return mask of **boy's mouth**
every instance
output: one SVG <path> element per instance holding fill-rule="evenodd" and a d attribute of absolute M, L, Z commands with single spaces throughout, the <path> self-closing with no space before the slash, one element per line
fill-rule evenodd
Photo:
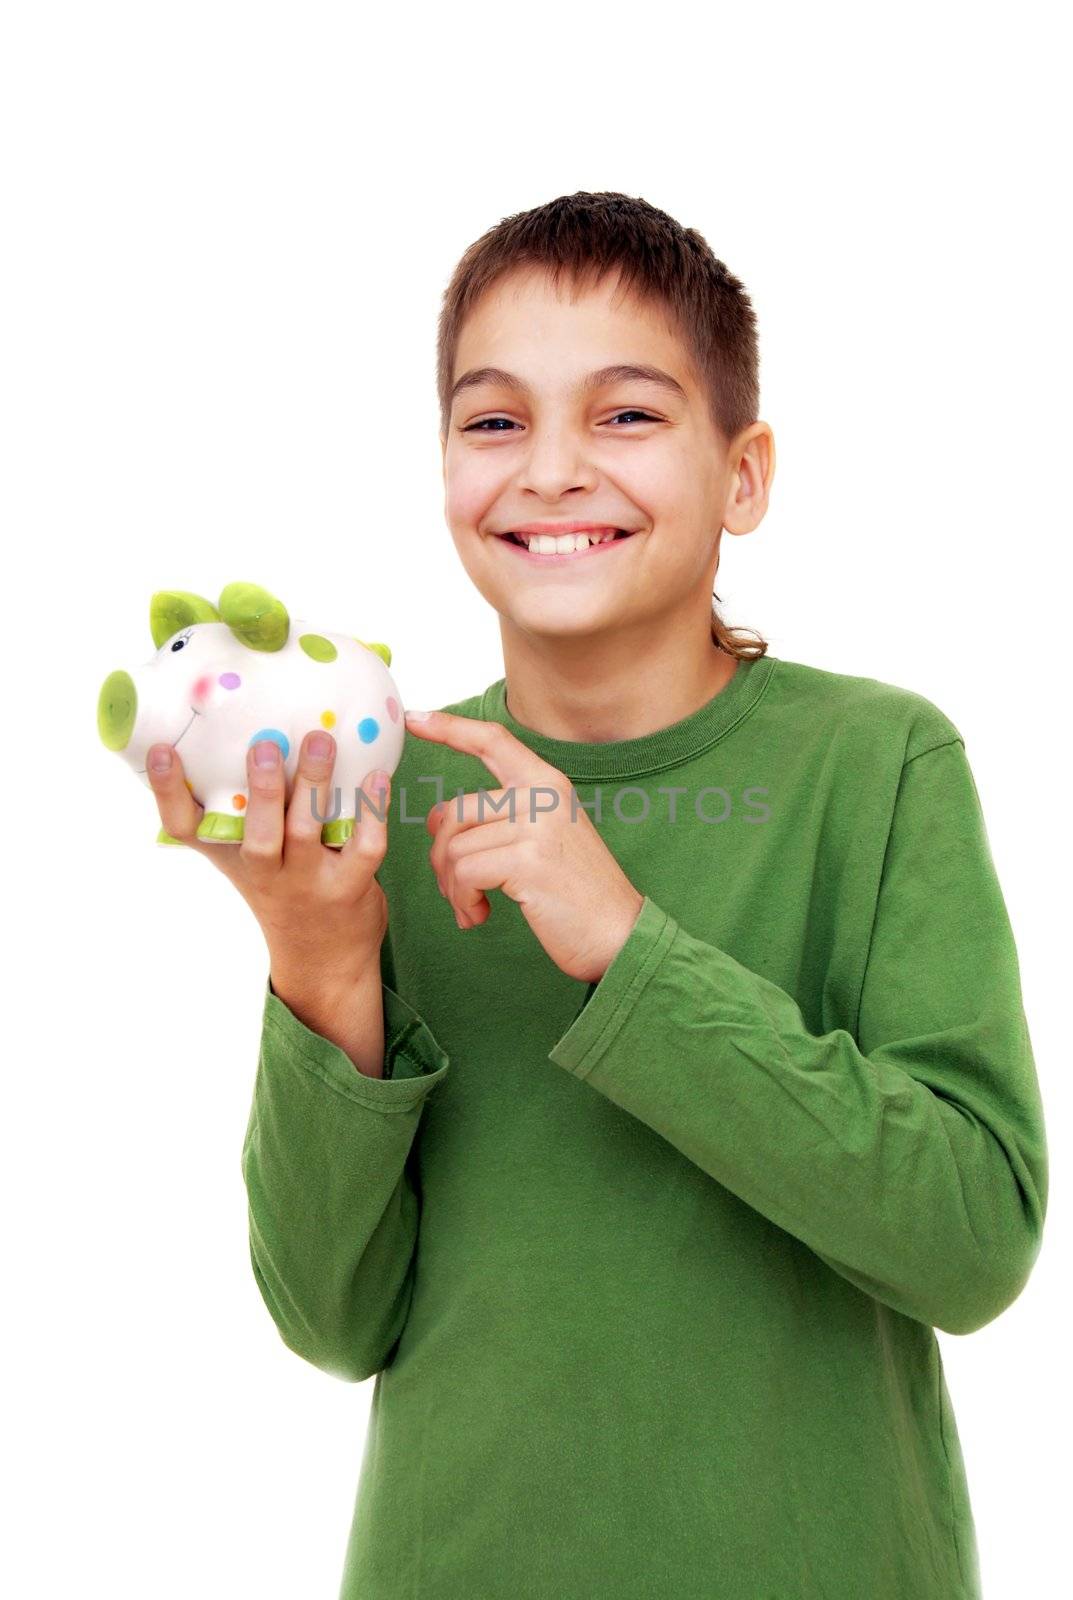
<path fill-rule="evenodd" d="M 612 546 L 627 541 L 636 530 L 602 528 L 556 536 L 545 533 L 517 533 L 512 530 L 496 535 L 500 541 L 517 549 L 519 553 L 539 560 L 574 559 L 599 554 Z"/>

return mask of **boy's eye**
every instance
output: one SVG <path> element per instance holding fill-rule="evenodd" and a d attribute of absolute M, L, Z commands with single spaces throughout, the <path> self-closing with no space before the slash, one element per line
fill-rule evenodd
<path fill-rule="evenodd" d="M 465 427 L 462 431 L 504 431 L 499 429 L 494 429 L 489 426 L 495 423 L 503 423 L 510 427 L 516 426 L 508 418 L 494 417 L 480 420 Z M 644 421 L 652 421 L 656 419 L 636 408 L 629 408 L 618 413 L 610 420 L 614 422 L 617 417 L 630 417 Z"/>

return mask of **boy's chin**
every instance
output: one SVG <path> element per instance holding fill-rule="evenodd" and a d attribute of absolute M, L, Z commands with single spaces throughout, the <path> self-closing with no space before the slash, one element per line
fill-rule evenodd
<path fill-rule="evenodd" d="M 615 607 L 607 603 L 579 604 L 575 598 L 574 603 L 549 603 L 548 596 L 534 597 L 531 604 L 526 604 L 523 597 L 513 594 L 499 599 L 495 606 L 504 622 L 546 640 L 560 639 L 564 642 L 613 631 L 622 620 Z"/>

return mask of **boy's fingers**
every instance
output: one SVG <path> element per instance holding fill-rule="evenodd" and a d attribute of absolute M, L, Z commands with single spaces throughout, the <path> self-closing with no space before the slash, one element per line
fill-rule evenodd
<path fill-rule="evenodd" d="M 162 824 L 167 833 L 186 844 L 201 847 L 196 837 L 196 830 L 205 810 L 194 798 L 186 782 L 180 757 L 173 747 L 164 742 L 150 747 L 147 757 L 146 774 L 155 795 Z"/>
<path fill-rule="evenodd" d="M 197 839 L 196 831 L 205 809 L 193 796 L 182 768 L 181 759 L 174 747 L 162 744 L 151 747 L 147 758 L 147 774 L 157 799 L 161 820 L 166 831 L 189 848 L 209 858 L 228 878 L 232 878 L 235 856 L 229 846 Z M 154 755 L 171 757 L 168 768 L 153 768 Z"/>
<path fill-rule="evenodd" d="M 284 837 L 284 815 L 285 781 L 282 752 L 274 740 L 258 740 L 247 752 L 247 804 L 244 814 L 243 837 L 239 853 L 248 864 L 280 863 Z"/>
<path fill-rule="evenodd" d="M 324 822 L 332 817 L 334 793 L 331 781 L 336 751 L 334 738 L 324 730 L 314 730 L 306 735 L 302 742 L 293 791 L 286 811 L 285 828 L 285 846 L 287 859 L 307 857 L 322 849 L 321 832 Z"/>
<path fill-rule="evenodd" d="M 390 777 L 386 772 L 380 770 L 370 773 L 357 793 L 357 804 L 353 831 L 339 853 L 347 868 L 360 861 L 362 872 L 368 873 L 371 865 L 374 872 L 383 860 L 387 847 L 388 821 L 388 808 L 390 801 Z M 383 779 L 383 787 L 377 787 L 375 780 Z"/>
<path fill-rule="evenodd" d="M 405 713 L 407 732 L 449 745 L 452 749 L 477 756 L 503 786 L 532 784 L 551 781 L 551 776 L 562 776 L 557 770 L 532 751 L 502 724 L 438 710 L 417 713 L 408 709 Z"/>

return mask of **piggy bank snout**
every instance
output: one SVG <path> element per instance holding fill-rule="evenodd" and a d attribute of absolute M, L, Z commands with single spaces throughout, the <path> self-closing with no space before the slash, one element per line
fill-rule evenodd
<path fill-rule="evenodd" d="M 108 749 L 117 752 L 122 751 L 130 741 L 136 720 L 138 700 L 135 684 L 129 673 L 118 669 L 110 673 L 101 686 L 98 701 L 98 729 L 101 740 Z"/>

